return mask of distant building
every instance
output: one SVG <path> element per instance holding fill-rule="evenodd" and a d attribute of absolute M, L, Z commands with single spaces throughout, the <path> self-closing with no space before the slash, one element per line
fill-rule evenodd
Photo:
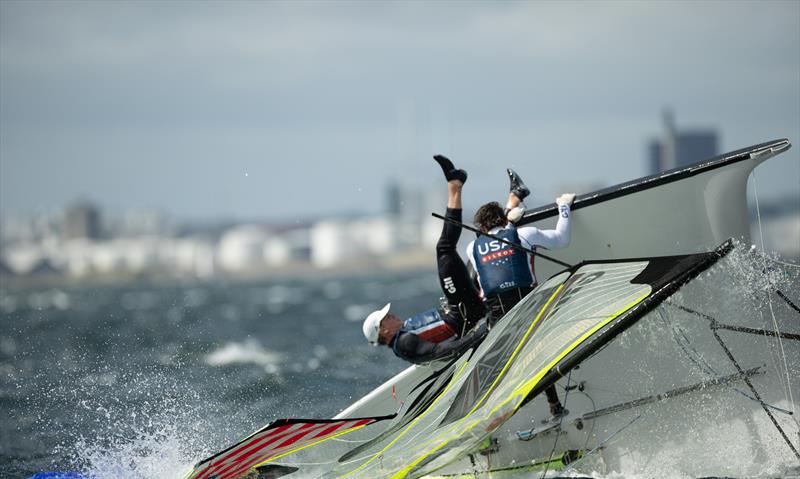
<path fill-rule="evenodd" d="M 283 266 L 293 262 L 304 263 L 310 262 L 310 231 L 308 227 L 302 226 L 275 232 L 264 245 L 264 259 L 269 266 Z"/>
<path fill-rule="evenodd" d="M 399 184 L 394 181 L 390 181 L 387 185 L 385 192 L 386 209 L 386 213 L 391 216 L 400 216 L 402 209 L 402 204 L 403 202 L 401 188 Z"/>
<path fill-rule="evenodd" d="M 311 257 L 311 261 L 314 266 L 321 267 L 330 267 L 357 256 L 359 250 L 357 244 L 351 241 L 350 225 L 344 220 L 329 219 L 319 222 L 312 226 L 310 234 Z"/>
<path fill-rule="evenodd" d="M 101 237 L 100 216 L 99 211 L 93 204 L 83 201 L 81 201 L 70 206 L 65 210 L 63 232 L 66 239 L 98 239 Z"/>
<path fill-rule="evenodd" d="M 427 214 L 425 210 L 427 206 L 427 192 L 419 188 L 407 185 L 401 185 L 391 180 L 386 186 L 385 201 L 385 211 L 387 215 L 406 220 L 418 221 Z"/>
<path fill-rule="evenodd" d="M 218 247 L 218 257 L 219 265 L 225 270 L 231 272 L 242 272 L 262 270 L 265 268 L 264 248 L 269 238 L 268 232 L 259 225 L 242 225 L 226 231 L 220 240 Z"/>
<path fill-rule="evenodd" d="M 313 225 L 310 232 L 310 243 L 311 261 L 314 266 L 326 268 L 349 262 L 362 262 L 371 258 L 388 254 L 397 250 L 399 239 L 403 235 L 399 231 L 400 225 L 404 222 L 399 222 L 393 217 L 374 217 L 352 220 L 332 219 L 321 221 Z M 415 240 L 419 236 L 418 230 L 414 235 Z"/>
<path fill-rule="evenodd" d="M 672 112 L 666 109 L 663 116 L 665 130 L 662 138 L 652 139 L 647 145 L 647 162 L 648 174 L 655 174 L 675 168 L 686 166 L 718 155 L 718 136 L 716 131 L 712 129 L 677 130 Z"/>
<path fill-rule="evenodd" d="M 5 257 L 0 262 L 0 274 L 22 276 L 40 276 L 61 274 L 61 270 L 42 248 L 41 246 L 33 244 L 18 244 L 5 249 L 4 253 Z"/>
<path fill-rule="evenodd" d="M 161 261 L 171 266 L 175 272 L 182 276 L 187 276 L 201 278 L 209 278 L 214 276 L 216 272 L 215 261 L 215 245 L 210 241 L 202 237 L 189 237 L 171 240 L 166 247 L 161 250 Z"/>

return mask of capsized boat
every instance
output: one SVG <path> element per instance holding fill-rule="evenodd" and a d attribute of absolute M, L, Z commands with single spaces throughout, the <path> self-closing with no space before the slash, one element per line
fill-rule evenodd
<path fill-rule="evenodd" d="M 665 456 L 665 463 L 691 475 L 726 472 L 731 453 L 759 459 L 760 464 L 799 460 L 800 426 L 796 418 L 800 356 L 796 279 L 778 263 L 761 258 L 754 270 L 752 255 L 725 238 L 747 238 L 746 179 L 756 164 L 790 147 L 788 141 L 779 139 L 683 168 L 579 197 L 573 213 L 573 243 L 559 258 L 577 264 L 548 278 L 501 320 L 480 346 L 451 362 L 409 367 L 330 420 L 280 420 L 272 423 L 233 446 L 198 463 L 186 477 L 194 479 L 305 477 L 528 477 L 561 470 L 637 473 L 665 454 L 683 453 L 678 460 Z M 555 383 L 569 414 L 552 420 L 541 391 Z M 556 219 L 552 204 L 527 213 L 524 222 L 546 227 Z M 701 444 L 704 460 L 691 456 Z M 538 262 L 540 277 L 550 272 Z M 747 472 L 737 464 L 736 476 Z"/>

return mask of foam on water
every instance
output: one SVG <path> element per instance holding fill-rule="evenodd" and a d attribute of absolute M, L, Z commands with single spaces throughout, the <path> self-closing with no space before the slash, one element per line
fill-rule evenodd
<path fill-rule="evenodd" d="M 274 376 L 302 373 L 322 401 L 341 401 L 342 390 L 328 395 L 323 386 L 339 380 L 357 400 L 362 393 L 351 386 L 366 378 L 376 386 L 402 364 L 388 352 L 366 347 L 356 323 L 390 297 L 394 284 L 369 281 L 357 286 L 344 280 L 322 286 L 318 295 L 298 304 L 295 289 L 255 287 L 244 302 L 223 288 L 195 286 L 178 292 L 186 304 L 172 314 L 157 304 L 171 304 L 163 292 L 129 295 L 124 306 L 114 295 L 108 302 L 127 307 L 130 320 L 108 329 L 124 336 L 127 328 L 141 325 L 144 330 L 182 326 L 177 336 L 167 339 L 162 329 L 158 330 L 155 361 L 132 360 L 124 347 L 105 344 L 94 336 L 75 336 L 78 347 L 88 351 L 58 350 L 56 357 L 41 359 L 24 351 L 30 329 L 21 329 L 20 334 L 0 333 L 0 354 L 7 357 L 0 370 L 15 378 L 19 406 L 35 424 L 24 430 L 38 432 L 57 441 L 54 450 L 29 450 L 52 456 L 52 469 L 80 471 L 96 479 L 178 479 L 198 461 L 227 446 L 274 419 L 274 404 L 294 401 L 270 382 Z M 653 441 L 659 446 L 650 456 L 631 452 L 624 460 L 625 469 L 618 473 L 590 467 L 599 456 L 585 460 L 587 467 L 568 475 L 609 479 L 655 477 L 678 478 L 696 477 L 680 463 L 706 461 L 702 444 L 720 439 L 736 444 L 728 462 L 715 464 L 728 476 L 793 477 L 800 475 L 781 441 L 773 441 L 763 463 L 754 465 L 754 445 L 741 439 L 749 434 L 774 438 L 774 428 L 762 414 L 724 424 L 707 415 L 687 444 L 669 442 L 669 430 L 660 428 L 659 414 L 686 414 L 686 410 L 666 403 L 654 405 L 646 411 L 654 420 L 630 428 L 611 442 L 626 441 L 628 434 Z M 764 305 L 769 315 L 769 292 L 776 287 L 798 300 L 797 269 L 776 267 L 775 258 L 738 248 L 721 265 L 733 280 L 724 286 L 737 292 L 738 301 Z M 46 334 L 56 323 L 48 314 L 79 310 L 73 317 L 89 317 L 96 306 L 71 292 L 49 291 L 34 297 L 0 291 L 0 311 L 7 314 L 32 306 L 48 308 L 19 322 L 18 329 L 43 325 L 35 334 Z M 270 337 L 259 326 L 260 317 L 246 308 L 263 305 L 264 314 L 291 314 L 290 331 L 299 331 L 303 317 L 314 329 L 338 319 L 343 323 L 321 332 L 347 333 L 331 343 L 324 335 L 291 338 L 276 319 L 270 325 Z M 399 281 L 401 294 L 411 296 L 406 307 L 424 309 L 434 304 L 438 293 L 436 281 L 416 278 Z M 212 370 L 227 382 L 211 393 L 195 383 Z M 714 395 L 699 395 L 694 408 L 704 413 L 724 405 Z M 221 325 L 210 342 L 201 336 L 194 351 L 186 335 Z M 149 337 L 139 330 L 130 330 L 130 350 L 145 349 L 140 337 Z M 44 362 L 51 371 L 29 374 L 36 359 Z M 85 320 L 101 332 L 105 316 Z M 312 308 L 342 313 L 314 317 Z M 779 415 L 779 420 L 792 432 L 793 420 Z M 305 406 L 309 412 L 325 406 L 320 401 Z M 292 339 L 299 345 L 297 351 L 282 343 Z M 787 308 L 772 296 L 773 308 Z M 47 340 L 71 340 L 68 333 Z M 192 308 L 202 308 L 205 314 L 192 316 Z M 624 335 L 618 339 L 621 348 L 630 340 Z M 154 308 L 154 317 L 137 315 Z M 214 322 L 202 322 L 203 315 L 214 316 Z M 262 333 L 263 342 L 247 336 Z M 276 336 L 282 338 L 279 344 L 267 342 Z M 785 400 L 774 404 L 789 409 Z M 734 400 L 748 402 L 734 393 Z M 300 408 L 295 402 L 285 408 Z M 303 310 L 287 310 L 295 305 Z"/>
<path fill-rule="evenodd" d="M 224 366 L 236 364 L 253 364 L 263 367 L 266 372 L 270 374 L 275 374 L 280 372 L 280 365 L 284 359 L 281 354 L 265 349 L 259 341 L 251 338 L 241 342 L 229 342 L 205 357 L 206 364 L 213 366 Z"/>
<path fill-rule="evenodd" d="M 124 437 L 92 438 L 80 437 L 75 444 L 76 451 L 73 455 L 75 462 L 85 474 L 96 479 L 116 479 L 120 478 L 139 479 L 174 479 L 182 477 L 192 466 L 196 459 L 197 451 L 192 450 L 192 437 L 184 430 L 185 424 L 177 424 L 179 416 L 151 417 L 147 428 L 131 431 Z"/>
<path fill-rule="evenodd" d="M 57 433 L 60 438 L 53 451 L 53 456 L 60 458 L 51 466 L 60 470 L 75 470 L 95 479 L 175 479 L 180 477 L 203 455 L 210 453 L 217 446 L 206 444 L 207 438 L 212 435 L 207 417 L 214 413 L 187 384 L 182 384 L 156 370 L 128 372 L 99 369 L 87 372 L 77 381 L 70 377 L 36 392 L 30 403 L 41 410 L 37 414 L 37 429 Z M 68 415 L 59 417 L 47 415 L 50 404 L 67 404 Z"/>

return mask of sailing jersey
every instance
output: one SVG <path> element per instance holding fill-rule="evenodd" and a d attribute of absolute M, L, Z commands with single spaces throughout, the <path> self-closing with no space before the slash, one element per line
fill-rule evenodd
<path fill-rule="evenodd" d="M 533 268 L 527 253 L 489 236 L 481 236 L 473 242 L 472 256 L 476 261 L 474 268 L 478 274 L 485 297 L 494 295 L 510 289 L 529 286 L 534 283 Z M 508 227 L 495 232 L 493 236 L 515 244 L 520 244 L 520 239 L 516 228 Z"/>
<path fill-rule="evenodd" d="M 391 344 L 394 354 L 404 360 L 417 364 L 422 364 L 435 360 L 451 358 L 481 341 L 488 331 L 485 325 L 477 327 L 462 337 L 458 337 L 455 330 L 447 323 L 439 309 L 431 309 L 418 314 L 406 320 L 401 328 L 396 334 Z"/>
<path fill-rule="evenodd" d="M 455 335 L 456 331 L 444 320 L 440 311 L 437 307 L 417 314 L 405 320 L 400 330 L 401 332 L 414 334 L 427 341 L 437 343 L 441 342 Z"/>
<path fill-rule="evenodd" d="M 515 288 L 534 287 L 537 282 L 534 269 L 534 255 L 517 249 L 482 234 L 467 245 L 466 255 L 473 268 L 477 273 L 482 295 L 486 298 Z M 559 215 L 555 230 L 542 230 L 533 226 L 517 227 L 509 223 L 503 228 L 497 227 L 490 230 L 489 234 L 514 242 L 534 251 L 539 246 L 549 249 L 563 248 L 569 245 L 571 234 L 570 205 L 559 205 Z"/>

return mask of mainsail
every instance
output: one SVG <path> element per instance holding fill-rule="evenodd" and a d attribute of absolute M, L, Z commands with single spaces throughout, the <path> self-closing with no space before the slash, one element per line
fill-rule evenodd
<path fill-rule="evenodd" d="M 498 323 L 479 347 L 440 369 L 417 388 L 416 394 L 394 416 L 358 419 L 277 421 L 235 446 L 200 463 L 188 477 L 194 479 L 305 477 L 418 477 L 432 472 L 479 449 L 482 442 L 524 404 L 636 321 L 729 251 L 733 245 L 727 241 L 713 252 L 669 257 L 584 262 L 554 276 L 539 286 Z"/>

